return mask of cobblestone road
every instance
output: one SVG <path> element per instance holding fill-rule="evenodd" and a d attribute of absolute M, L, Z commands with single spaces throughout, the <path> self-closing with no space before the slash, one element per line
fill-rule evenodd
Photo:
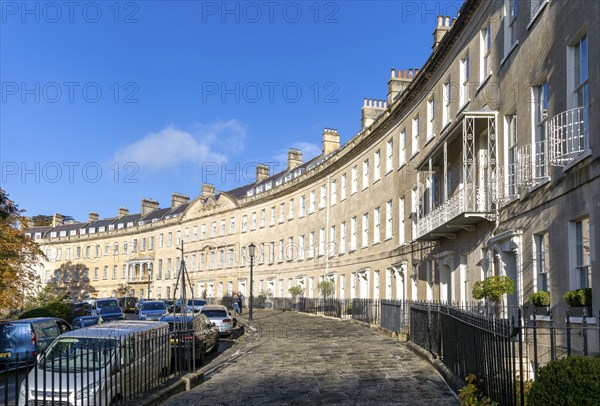
<path fill-rule="evenodd" d="M 390 404 L 411 405 L 454 405 L 459 404 L 454 395 L 431 365 L 392 338 L 381 335 L 367 327 L 350 322 L 329 319 L 291 312 L 256 311 L 251 326 L 256 327 L 256 332 L 244 335 L 242 344 L 235 346 L 222 356 L 221 367 L 207 366 L 206 381 L 191 391 L 176 395 L 162 406 L 197 405 L 283 405 L 328 404 L 386 405 Z"/>

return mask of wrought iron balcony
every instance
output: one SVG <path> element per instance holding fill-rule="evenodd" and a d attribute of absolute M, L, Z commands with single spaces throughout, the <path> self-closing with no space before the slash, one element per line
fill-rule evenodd
<path fill-rule="evenodd" d="M 578 107 L 558 114 L 551 119 L 549 123 L 550 151 L 550 163 L 554 166 L 567 166 L 575 160 L 577 156 L 587 150 L 588 146 L 588 107 Z"/>
<path fill-rule="evenodd" d="M 423 217 L 417 220 L 417 239 L 434 239 L 442 237 L 453 238 L 454 233 L 464 230 L 468 230 L 473 231 L 476 224 L 485 219 L 489 220 L 493 220 L 495 216 L 491 203 L 491 192 L 489 187 L 480 187 L 471 185 L 467 185 L 456 192 L 447 200 L 439 206 L 435 208 Z"/>
<path fill-rule="evenodd" d="M 546 145 L 546 141 L 540 141 L 534 143 L 525 145 L 519 148 L 517 152 L 517 161 L 516 182 L 519 187 L 531 187 L 548 179 L 548 171 L 547 162 L 548 164 Z"/>

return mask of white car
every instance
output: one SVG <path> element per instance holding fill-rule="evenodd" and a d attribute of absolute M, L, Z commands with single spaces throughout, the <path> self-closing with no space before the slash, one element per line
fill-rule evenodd
<path fill-rule="evenodd" d="M 210 321 L 215 324 L 215 326 L 219 328 L 220 335 L 224 335 L 228 336 L 232 334 L 233 330 L 233 319 L 225 306 L 217 305 L 208 305 L 203 307 L 201 313 L 207 316 Z"/>

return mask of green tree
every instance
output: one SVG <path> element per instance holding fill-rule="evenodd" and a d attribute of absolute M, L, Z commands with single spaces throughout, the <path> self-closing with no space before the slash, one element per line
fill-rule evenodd
<path fill-rule="evenodd" d="M 295 301 L 297 297 L 302 296 L 304 292 L 304 290 L 300 285 L 296 285 L 291 287 L 288 289 L 289 292 L 292 296 L 293 301 Z"/>
<path fill-rule="evenodd" d="M 96 296 L 97 290 L 91 285 L 88 273 L 89 271 L 85 264 L 68 262 L 60 265 L 60 267 L 54 271 L 54 275 L 49 283 L 47 283 L 47 287 L 52 290 L 55 295 L 62 299 L 74 300 L 77 301 Z"/>
<path fill-rule="evenodd" d="M 318 283 L 317 287 L 321 294 L 325 299 L 335 294 L 335 284 L 333 280 L 326 278 L 325 279 Z"/>
<path fill-rule="evenodd" d="M 52 226 L 53 216 L 45 215 L 37 215 L 32 217 L 34 227 L 35 226 Z"/>
<path fill-rule="evenodd" d="M 487 299 L 495 305 L 499 305 L 504 294 L 511 294 L 515 292 L 515 285 L 513 280 L 506 276 L 498 276 L 496 275 L 477 282 L 474 284 L 472 294 L 474 298 L 478 300 Z"/>
<path fill-rule="evenodd" d="M 24 213 L 8 196 L 8 194 L 0 187 L 0 311 L 21 308 L 25 297 L 35 291 L 39 286 L 39 278 L 36 272 L 35 268 L 45 256 L 37 244 L 24 234 L 27 224 Z"/>
<path fill-rule="evenodd" d="M 472 292 L 473 298 L 479 300 L 486 299 L 493 305 L 495 314 L 498 318 L 500 315 L 500 305 L 504 294 L 513 294 L 515 291 L 515 284 L 513 280 L 506 276 L 500 276 L 496 275 L 485 279 L 482 281 L 475 282 Z"/>

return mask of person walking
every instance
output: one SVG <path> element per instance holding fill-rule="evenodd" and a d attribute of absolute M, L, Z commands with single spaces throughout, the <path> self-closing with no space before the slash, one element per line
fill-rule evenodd
<path fill-rule="evenodd" d="M 239 314 L 242 315 L 242 305 L 243 301 L 242 294 L 241 291 L 238 295 L 237 301 L 239 309 Z"/>
<path fill-rule="evenodd" d="M 238 301 L 238 297 L 235 296 L 235 294 L 232 298 L 232 306 L 234 313 L 235 317 L 236 316 L 241 313 Z"/>

